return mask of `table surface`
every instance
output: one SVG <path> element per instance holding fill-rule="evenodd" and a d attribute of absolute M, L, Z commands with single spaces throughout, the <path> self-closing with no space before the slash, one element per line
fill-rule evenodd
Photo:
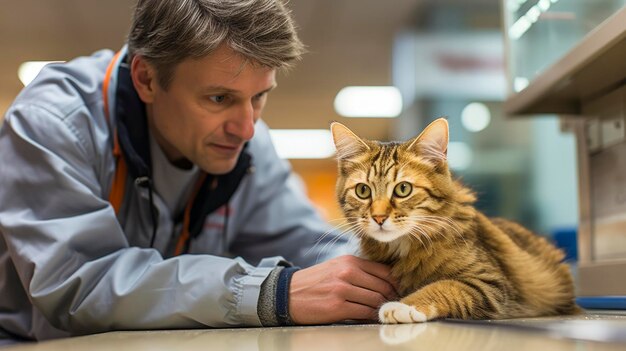
<path fill-rule="evenodd" d="M 333 351 L 340 350 L 366 351 L 373 350 L 507 350 L 549 350 L 553 351 L 568 350 L 626 350 L 626 315 L 612 314 L 587 314 L 579 316 L 560 318 L 540 318 L 519 320 L 470 322 L 460 321 L 438 321 L 420 324 L 392 325 L 344 325 L 297 327 L 146 331 L 121 331 L 34 343 L 17 344 L 6 347 L 1 351 L 106 350 L 122 351 L 127 350 L 243 350 L 247 351 L 264 350 L 296 350 L 300 351 L 315 350 Z"/>

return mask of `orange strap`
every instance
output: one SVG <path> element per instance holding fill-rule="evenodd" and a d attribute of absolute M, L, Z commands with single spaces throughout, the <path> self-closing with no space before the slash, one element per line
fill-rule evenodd
<path fill-rule="evenodd" d="M 114 139 L 113 154 L 116 159 L 116 171 L 109 195 L 109 200 L 114 209 L 116 214 L 118 214 L 122 205 L 124 197 L 127 172 L 127 166 L 120 148 L 118 137 L 116 130 L 114 129 L 113 137 Z M 109 64 L 106 71 L 103 84 L 103 97 L 105 117 L 110 125 L 111 123 L 108 95 L 109 85 L 114 66 L 118 59 L 121 52 L 117 52 Z"/>
<path fill-rule="evenodd" d="M 104 110 L 106 119 L 110 122 L 109 111 L 108 90 L 111 76 L 115 63 L 118 59 L 121 53 L 122 52 L 117 52 L 112 59 L 109 64 L 106 70 L 103 85 L 103 92 Z"/>
<path fill-rule="evenodd" d="M 183 253 L 189 240 L 190 236 L 189 230 L 190 218 L 190 212 L 196 196 L 198 194 L 199 190 L 205 179 L 207 174 L 203 172 L 197 181 L 194 187 L 193 194 L 190 200 L 187 204 L 185 210 L 184 215 L 182 232 L 177 243 L 174 255 L 177 256 Z"/>

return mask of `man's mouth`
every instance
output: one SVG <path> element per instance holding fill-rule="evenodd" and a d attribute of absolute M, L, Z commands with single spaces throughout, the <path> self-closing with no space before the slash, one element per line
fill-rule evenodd
<path fill-rule="evenodd" d="M 215 147 L 226 150 L 236 150 L 241 146 L 239 145 L 233 145 L 223 144 L 219 144 L 213 143 L 215 144 L 211 144 Z"/>
<path fill-rule="evenodd" d="M 208 145 L 219 154 L 221 154 L 227 156 L 232 156 L 236 154 L 240 151 L 242 145 L 236 144 L 235 145 L 231 144 L 212 143 Z"/>

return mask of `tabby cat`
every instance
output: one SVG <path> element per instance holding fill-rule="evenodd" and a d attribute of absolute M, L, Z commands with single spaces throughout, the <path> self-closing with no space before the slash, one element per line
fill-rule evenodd
<path fill-rule="evenodd" d="M 381 323 L 405 323 L 422 322 L 438 318 L 495 319 L 544 316 L 575 313 L 579 310 L 574 301 L 573 281 L 568 266 L 562 262 L 564 254 L 545 239 L 510 221 L 488 218 L 473 207 L 476 198 L 473 192 L 452 178 L 446 160 L 448 141 L 448 122 L 442 118 L 433 122 L 418 136 L 404 143 L 371 141 L 360 138 L 342 124 L 334 122 L 331 129 L 337 151 L 339 171 L 337 197 L 346 219 L 359 239 L 361 252 L 367 258 L 390 266 L 393 276 L 399 283 L 400 301 L 384 303 L 378 312 Z"/>

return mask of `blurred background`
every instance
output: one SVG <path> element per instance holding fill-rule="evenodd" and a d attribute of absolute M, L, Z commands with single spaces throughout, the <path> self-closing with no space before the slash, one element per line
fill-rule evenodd
<path fill-rule="evenodd" d="M 340 121 L 365 138 L 383 140 L 405 140 L 418 134 L 430 121 L 442 116 L 447 116 L 451 128 L 449 158 L 454 175 L 478 192 L 478 208 L 491 216 L 500 216 L 515 220 L 542 234 L 550 235 L 561 230 L 575 230 L 577 219 L 576 151 L 573 135 L 562 132 L 556 116 L 515 117 L 504 115 L 502 103 L 511 90 L 508 85 L 503 32 L 504 14 L 500 0 L 291 0 L 289 4 L 308 52 L 296 68 L 278 78 L 279 87 L 271 94 L 263 118 L 274 131 L 277 146 L 299 177 L 308 194 L 325 217 L 330 220 L 340 217 L 334 194 L 336 171 L 328 129 L 330 121 Z M 5 0 L 0 15 L 0 45 L 5 51 L 0 57 L 0 110 L 3 114 L 23 86 L 17 71 L 25 61 L 63 61 L 104 48 L 116 50 L 123 45 L 129 25 L 134 0 Z M 526 12 L 538 1 L 513 0 Z M 286 134 L 302 130 L 323 130 L 306 136 Z M 370 87 L 360 98 L 359 91 L 341 89 L 355 87 Z M 388 87 L 385 91 L 372 91 L 371 87 Z M 522 78 L 514 83 L 524 85 Z M 282 137 L 295 138 L 285 142 Z"/>

